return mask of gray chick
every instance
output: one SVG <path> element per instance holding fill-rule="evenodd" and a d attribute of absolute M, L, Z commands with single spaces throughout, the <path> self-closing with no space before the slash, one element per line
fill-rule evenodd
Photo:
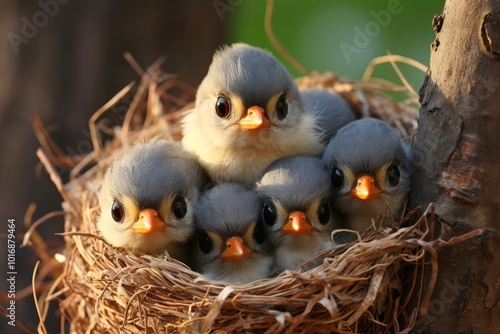
<path fill-rule="evenodd" d="M 385 212 L 386 204 L 389 204 L 392 215 L 396 217 L 401 214 L 406 195 L 410 188 L 410 150 L 397 131 L 384 121 L 372 118 L 365 118 L 350 123 L 341 129 L 332 138 L 325 151 L 323 158 L 329 165 L 331 169 L 331 181 L 334 192 L 334 207 L 341 215 L 346 228 L 363 232 L 371 223 L 371 219 Z"/>
<path fill-rule="evenodd" d="M 192 248 L 194 252 L 192 265 L 194 269 L 211 279 L 238 284 L 242 284 L 270 277 L 273 261 L 272 250 L 260 218 L 262 203 L 255 191 L 245 184 L 233 183 L 224 183 L 215 186 L 202 194 L 195 205 L 195 221 L 197 232 Z"/>
<path fill-rule="evenodd" d="M 300 92 L 304 107 L 307 112 L 312 112 L 315 116 L 315 123 L 320 134 L 320 139 L 322 143 L 327 144 L 333 134 L 338 130 L 347 124 L 357 119 L 357 117 L 355 113 L 343 97 L 337 93 L 325 89 L 315 88 L 310 88 Z"/>
<path fill-rule="evenodd" d="M 167 250 L 170 256 L 182 261 L 186 260 L 186 244 L 194 232 L 193 217 L 193 202 L 208 179 L 193 156 L 183 150 L 180 143 L 163 140 L 153 140 L 135 146 L 116 159 L 108 168 L 104 177 L 100 197 L 100 215 L 97 222 L 97 227 L 104 239 L 114 246 L 126 248 L 139 253 L 160 253 Z"/>
<path fill-rule="evenodd" d="M 280 159 L 272 164 L 266 171 L 255 187 L 264 203 L 262 218 L 268 234 L 275 250 L 275 269 L 278 273 L 287 269 L 295 269 L 302 263 L 321 251 L 332 247 L 331 232 L 336 228 L 340 227 L 338 217 L 331 207 L 332 195 L 329 169 L 326 163 L 319 158 L 300 156 L 294 156 Z"/>

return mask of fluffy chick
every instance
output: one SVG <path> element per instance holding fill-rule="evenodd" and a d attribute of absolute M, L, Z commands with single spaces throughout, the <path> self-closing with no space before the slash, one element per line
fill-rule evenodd
<path fill-rule="evenodd" d="M 223 281 L 231 283 L 242 284 L 269 277 L 273 261 L 271 247 L 260 218 L 262 203 L 256 193 L 247 185 L 235 183 L 223 183 L 215 186 L 201 195 L 196 203 L 194 216 L 197 232 L 192 248 L 194 252 L 193 257 L 193 268 L 211 279 Z"/>
<path fill-rule="evenodd" d="M 312 257 L 319 252 L 333 246 L 331 239 L 331 231 L 340 226 L 337 214 L 331 209 L 332 193 L 329 169 L 326 163 L 319 158 L 300 156 L 294 156 L 280 159 L 272 164 L 267 170 L 256 186 L 257 191 L 264 202 L 262 216 L 267 232 L 275 250 L 276 271 L 280 272 L 287 269 L 296 269 L 299 265 Z M 317 262 L 310 265 L 318 265 Z"/>
<path fill-rule="evenodd" d="M 104 239 L 114 246 L 126 248 L 139 253 L 160 253 L 167 250 L 171 257 L 181 260 L 186 260 L 186 251 L 185 246 L 194 231 L 192 204 L 206 181 L 207 177 L 193 156 L 183 150 L 180 143 L 162 140 L 153 140 L 146 143 L 138 144 L 118 158 L 109 166 L 104 177 L 100 198 L 100 215 L 97 222 L 97 227 Z"/>
<path fill-rule="evenodd" d="M 194 109 L 183 119 L 183 143 L 187 150 L 195 154 L 212 179 L 217 182 L 241 182 L 253 185 L 272 162 L 281 157 L 299 155 L 321 156 L 324 147 L 313 112 L 305 112 L 302 104 L 301 97 L 293 79 L 283 65 L 273 56 L 265 50 L 242 43 L 237 43 L 216 52 L 207 74 L 198 89 Z"/>
<path fill-rule="evenodd" d="M 334 192 L 334 207 L 341 215 L 346 228 L 363 232 L 371 223 L 371 219 L 383 213 L 388 203 L 394 218 L 398 217 L 401 213 L 406 195 L 410 188 L 410 150 L 397 131 L 384 121 L 372 118 L 365 118 L 350 123 L 341 129 L 331 140 L 324 153 L 323 158 L 329 165 L 331 169 L 331 181 Z"/>

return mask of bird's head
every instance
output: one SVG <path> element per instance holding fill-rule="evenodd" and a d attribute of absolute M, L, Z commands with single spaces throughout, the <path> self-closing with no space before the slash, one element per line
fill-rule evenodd
<path fill-rule="evenodd" d="M 311 157 L 295 156 L 280 159 L 271 165 L 257 184 L 257 191 L 265 203 L 262 212 L 262 219 L 272 241 L 275 246 L 295 247 L 297 245 L 304 247 L 310 242 L 309 248 L 317 249 L 319 243 L 324 242 L 330 239 L 330 234 L 339 224 L 337 214 L 331 209 L 332 193 L 330 185 L 330 175 L 328 167 L 321 159 Z"/>
<path fill-rule="evenodd" d="M 239 43 L 222 49 L 215 54 L 207 75 L 202 82 L 197 92 L 195 109 L 200 122 L 226 145 L 230 142 L 237 146 L 246 147 L 255 143 L 269 143 L 277 136 L 283 133 L 287 133 L 287 129 L 297 127 L 301 121 L 302 105 L 298 90 L 292 78 L 286 69 L 276 58 L 266 51 L 243 43 Z"/>
<path fill-rule="evenodd" d="M 240 283 L 266 277 L 269 275 L 272 261 L 271 247 L 260 219 L 262 204 L 257 194 L 246 185 L 234 183 L 225 183 L 208 190 L 200 196 L 195 206 L 195 223 L 197 232 L 193 247 L 195 266 L 198 270 L 209 278 Z"/>
<path fill-rule="evenodd" d="M 203 173 L 194 160 L 178 152 L 177 143 L 159 140 L 137 145 L 114 161 L 107 170 L 103 180 L 100 198 L 100 213 L 97 226 L 104 239 L 114 246 L 128 248 L 135 251 L 150 253 L 163 252 L 170 244 L 186 242 L 194 230 L 192 219 L 192 203 L 204 181 Z"/>
<path fill-rule="evenodd" d="M 331 182 L 335 197 L 340 198 L 343 204 L 338 205 L 346 210 L 356 210 L 364 205 L 363 203 L 371 201 L 379 202 L 383 212 L 386 202 L 392 203 L 392 197 L 402 197 L 409 190 L 410 170 L 410 160 L 409 147 L 401 138 L 398 132 L 385 122 L 370 117 L 352 122 L 344 127 L 332 138 L 325 151 L 323 158 L 331 167 Z"/>

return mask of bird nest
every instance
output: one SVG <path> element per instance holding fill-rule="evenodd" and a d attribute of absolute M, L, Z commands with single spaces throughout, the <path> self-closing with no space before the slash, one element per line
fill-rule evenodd
<path fill-rule="evenodd" d="M 310 270 L 285 271 L 277 277 L 240 285 L 233 285 L 211 280 L 166 255 L 135 255 L 128 251 L 112 247 L 97 234 L 96 223 L 98 212 L 98 195 L 105 170 L 112 160 L 136 142 L 157 136 L 178 141 L 181 137 L 180 119 L 191 106 L 196 90 L 172 76 L 162 73 L 157 64 L 144 73 L 138 85 L 131 83 L 92 116 L 89 122 L 93 151 L 86 156 L 67 156 L 54 144 L 38 120 L 34 127 L 42 145 L 37 153 L 63 198 L 64 228 L 65 250 L 48 254 L 44 247 L 37 247 L 36 228 L 48 215 L 35 223 L 25 236 L 25 243 L 32 243 L 42 259 L 41 265 L 35 268 L 34 279 L 45 286 L 37 301 L 40 319 L 39 330 L 45 332 L 44 322 L 51 302 L 58 300 L 61 318 L 61 329 L 73 333 L 120 333 L 209 333 L 245 332 L 260 333 L 370 333 L 411 331 L 419 309 L 425 311 L 430 294 L 423 295 L 417 282 L 425 259 L 431 261 L 434 279 L 437 268 L 434 247 L 450 244 L 432 237 L 433 223 L 430 207 L 412 226 L 406 226 L 410 216 L 416 217 L 417 212 L 411 212 L 390 228 L 381 227 L 382 216 L 373 220 L 372 226 L 353 243 L 339 246 L 319 254 L 324 259 L 321 265 Z M 408 90 L 386 82 L 371 80 L 355 82 L 338 77 L 331 73 L 313 73 L 296 81 L 300 89 L 318 87 L 333 90 L 344 96 L 360 117 L 371 115 L 385 120 L 396 127 L 406 138 L 415 133 L 418 103 L 396 102 L 385 93 L 392 90 Z M 60 166 L 72 169 L 64 182 Z"/>

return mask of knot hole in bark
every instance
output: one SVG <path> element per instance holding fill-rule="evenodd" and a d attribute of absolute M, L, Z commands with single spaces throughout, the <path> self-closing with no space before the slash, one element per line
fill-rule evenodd
<path fill-rule="evenodd" d="M 495 15 L 490 13 L 484 16 L 481 26 L 480 34 L 482 41 L 482 50 L 485 54 L 494 59 L 498 59 L 500 55 L 500 26 L 498 18 L 500 13 L 495 13 Z"/>

